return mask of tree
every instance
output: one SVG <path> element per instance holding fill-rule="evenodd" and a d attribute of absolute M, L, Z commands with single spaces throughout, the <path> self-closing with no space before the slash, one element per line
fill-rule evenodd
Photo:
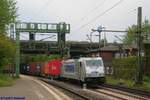
<path fill-rule="evenodd" d="M 15 0 L 0 0 L 0 69 L 4 67 L 2 66 L 4 66 L 8 64 L 13 62 L 13 59 L 15 55 L 15 45 L 14 41 L 7 37 L 6 30 L 6 26 L 13 22 L 15 22 L 15 18 L 17 17 L 16 11 L 17 13 L 16 2 Z"/>
<path fill-rule="evenodd" d="M 135 25 L 133 25 L 127 29 L 128 33 L 127 34 L 123 40 L 124 43 L 127 44 L 131 44 L 136 42 L 136 36 L 135 38 L 137 30 L 137 26 Z"/>
<path fill-rule="evenodd" d="M 12 63 L 15 52 L 15 43 L 3 34 L 0 34 L 0 69 L 5 65 L 11 63 Z"/>
<path fill-rule="evenodd" d="M 26 55 L 22 54 L 21 57 L 21 63 L 27 63 L 32 62 L 43 61 L 47 61 L 55 59 L 60 59 L 60 55 L 54 54 L 48 55 L 50 56 L 46 55 Z"/>
<path fill-rule="evenodd" d="M 128 32 L 123 41 L 125 44 L 135 44 L 136 42 L 136 37 L 137 29 L 137 25 L 133 25 L 127 29 Z M 142 35 L 144 39 L 149 39 L 150 33 L 150 24 L 146 19 L 145 21 L 142 25 L 142 32 L 143 30 Z"/>
<path fill-rule="evenodd" d="M 17 13 L 16 2 L 15 0 L 0 0 L 0 34 L 2 34 L 6 33 L 5 30 L 6 32 L 5 28 L 6 30 L 6 25 L 7 25 L 15 21 L 15 19 L 17 16 L 16 11 Z"/>

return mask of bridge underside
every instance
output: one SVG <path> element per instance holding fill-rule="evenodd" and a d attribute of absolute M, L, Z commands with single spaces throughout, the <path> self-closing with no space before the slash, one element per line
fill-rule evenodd
<path fill-rule="evenodd" d="M 20 45 L 21 49 L 20 48 L 21 52 L 21 53 L 26 54 L 60 54 L 60 50 L 59 50 L 57 42 L 46 42 L 48 41 L 41 42 L 37 41 L 35 42 L 21 41 Z M 74 56 L 86 55 L 89 50 L 98 48 L 98 43 L 93 43 L 91 47 L 91 44 L 87 42 L 83 43 L 76 42 L 74 43 L 66 43 L 66 45 L 69 49 L 71 57 Z"/>

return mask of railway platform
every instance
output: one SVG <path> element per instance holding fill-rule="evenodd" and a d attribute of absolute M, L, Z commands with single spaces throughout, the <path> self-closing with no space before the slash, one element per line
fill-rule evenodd
<path fill-rule="evenodd" d="M 53 89 L 55 88 L 51 86 L 33 77 L 22 75 L 20 75 L 20 78 L 16 80 L 16 81 L 13 86 L 7 87 L 0 87 L 0 100 L 64 100 L 68 99 L 69 100 L 69 97 L 66 96 L 64 99 L 63 97 L 56 94 L 56 90 Z"/>

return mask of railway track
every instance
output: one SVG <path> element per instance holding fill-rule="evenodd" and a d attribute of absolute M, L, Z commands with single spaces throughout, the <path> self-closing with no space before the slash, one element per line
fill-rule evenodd
<path fill-rule="evenodd" d="M 69 92 L 70 93 L 76 96 L 81 98 L 83 100 L 149 100 L 150 98 L 148 97 L 143 96 L 135 94 L 130 94 L 132 93 L 125 91 L 127 92 L 125 92 L 120 89 L 114 89 L 113 85 L 112 87 L 108 87 L 111 85 L 107 85 L 105 84 L 101 86 L 95 86 L 98 88 L 94 89 L 96 88 L 92 89 L 94 88 L 83 89 L 80 87 L 75 85 L 71 85 L 67 83 L 56 81 L 53 80 L 52 82 L 52 80 L 40 78 L 40 80 L 41 80 L 49 84 L 57 87 Z"/>
<path fill-rule="evenodd" d="M 49 84 L 57 87 L 69 92 L 70 93 L 76 96 L 77 96 L 83 100 L 89 100 L 91 99 L 79 92 L 79 91 L 72 88 L 66 86 L 65 84 L 59 83 L 53 80 L 50 80 L 41 78 L 39 79 Z"/>
<path fill-rule="evenodd" d="M 94 90 L 92 88 L 92 91 L 95 91 L 95 92 L 103 94 L 111 97 L 115 99 L 116 100 L 116 99 L 121 100 L 148 100 L 149 98 L 144 97 L 137 95 L 122 91 L 114 89 L 101 86 L 99 86 L 98 89 L 94 89 Z"/>
<path fill-rule="evenodd" d="M 108 84 L 104 84 L 100 86 L 92 86 L 92 89 L 91 87 L 90 91 L 94 91 L 92 92 L 103 94 L 107 96 L 112 97 L 113 100 L 115 99 L 116 100 L 116 99 L 121 100 L 150 100 L 150 92 L 148 91 L 137 89 L 129 88 L 122 86 L 112 85 Z"/>
<path fill-rule="evenodd" d="M 100 93 L 91 91 L 88 89 L 83 89 L 79 86 L 67 83 L 66 83 L 59 81 L 51 80 L 43 78 L 38 78 L 41 80 L 49 84 L 57 87 L 67 91 L 72 94 L 80 98 L 82 99 L 80 100 L 111 100 L 110 97 L 104 96 L 106 95 L 101 95 Z M 80 99 L 73 98 L 73 99 L 78 100 Z"/>
<path fill-rule="evenodd" d="M 108 84 L 102 84 L 104 85 L 98 87 L 101 87 L 99 88 L 104 87 L 110 90 L 110 89 L 122 91 L 125 93 L 126 91 L 129 95 L 129 93 L 140 96 L 141 97 L 149 98 L 150 100 L 150 91 L 139 89 L 134 88 L 130 88 L 123 86 L 114 85 Z"/>

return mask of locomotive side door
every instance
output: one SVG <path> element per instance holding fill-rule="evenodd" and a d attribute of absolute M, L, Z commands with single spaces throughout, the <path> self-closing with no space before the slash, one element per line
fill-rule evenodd
<path fill-rule="evenodd" d="M 81 80 L 81 62 L 79 60 L 78 65 L 78 79 Z"/>
<path fill-rule="evenodd" d="M 84 81 L 84 67 L 82 62 L 80 60 L 78 68 L 79 74 L 79 80 Z"/>

